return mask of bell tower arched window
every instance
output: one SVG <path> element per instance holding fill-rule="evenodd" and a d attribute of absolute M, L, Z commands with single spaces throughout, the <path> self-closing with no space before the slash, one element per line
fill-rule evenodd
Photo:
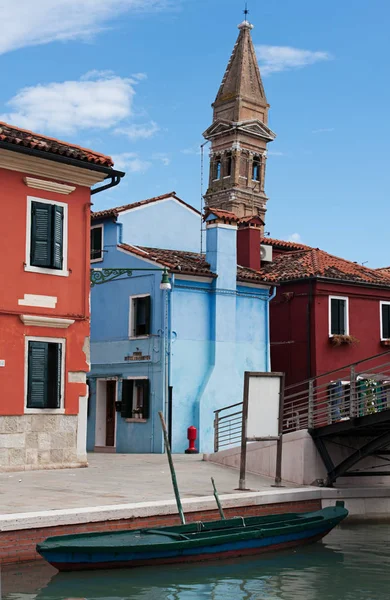
<path fill-rule="evenodd" d="M 214 179 L 217 180 L 221 179 L 221 175 L 222 167 L 221 159 L 222 158 L 218 157 L 215 162 L 214 165 Z"/>
<path fill-rule="evenodd" d="M 226 157 L 226 176 L 231 176 L 232 172 L 232 154 L 230 153 L 228 153 Z"/>
<path fill-rule="evenodd" d="M 261 160 L 260 156 L 257 155 L 253 157 L 252 170 L 252 180 L 255 181 L 259 182 L 261 177 Z"/>

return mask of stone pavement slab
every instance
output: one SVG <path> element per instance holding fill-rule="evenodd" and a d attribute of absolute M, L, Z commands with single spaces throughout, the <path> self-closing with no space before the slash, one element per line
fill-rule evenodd
<path fill-rule="evenodd" d="M 170 500 L 174 498 L 166 455 L 146 454 L 101 454 L 95 453 L 88 456 L 89 468 L 4 473 L 0 473 L 0 515 L 73 508 L 102 506 Z M 202 455 L 173 455 L 180 492 L 183 498 L 199 498 L 212 495 L 212 486 L 210 478 L 214 477 L 219 494 L 233 494 L 238 486 L 238 471 L 202 460 Z M 252 491 L 276 491 L 272 486 L 273 479 L 253 474 L 247 474 L 247 486 Z M 290 488 L 295 488 L 294 484 L 286 484 Z"/>

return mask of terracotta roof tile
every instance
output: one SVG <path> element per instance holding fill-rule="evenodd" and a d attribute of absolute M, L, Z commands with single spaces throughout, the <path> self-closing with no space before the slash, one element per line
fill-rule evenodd
<path fill-rule="evenodd" d="M 261 243 L 265 245 L 270 245 L 277 249 L 289 251 L 294 250 L 306 249 L 310 249 L 311 247 L 300 243 L 289 241 L 281 240 L 267 237 L 262 239 Z"/>
<path fill-rule="evenodd" d="M 137 246 L 137 247 L 126 244 L 119 244 L 120 248 L 169 268 L 172 272 L 193 275 L 215 277 L 217 275 L 211 272 L 209 263 L 207 263 L 205 255 L 203 254 L 191 252 L 166 249 L 161 249 Z M 242 282 L 263 283 L 268 283 L 267 276 L 260 272 L 237 265 L 237 279 Z"/>
<path fill-rule="evenodd" d="M 316 277 L 319 278 L 323 277 L 328 279 L 374 285 L 382 285 L 386 286 L 390 285 L 390 276 L 364 266 L 329 254 L 319 249 L 309 247 L 305 250 L 300 250 L 292 252 L 288 252 L 276 256 L 272 262 L 268 263 L 263 263 L 261 271 L 266 278 L 270 281 L 279 282 L 303 279 Z"/>
<path fill-rule="evenodd" d="M 140 201 L 96 212 L 91 212 L 91 219 L 94 220 L 107 217 L 117 217 L 119 213 L 146 205 L 168 198 L 172 197 L 180 203 L 190 209 L 196 213 L 200 215 L 200 212 L 195 208 L 184 201 L 177 196 L 175 191 L 147 199 Z"/>
<path fill-rule="evenodd" d="M 204 219 L 205 221 L 210 215 L 214 215 L 218 218 L 223 220 L 225 222 L 232 222 L 237 223 L 240 219 L 235 213 L 228 211 L 220 209 L 214 209 L 210 207 L 205 208 Z"/>
<path fill-rule="evenodd" d="M 72 144 L 57 139 L 42 135 L 10 125 L 0 121 L 0 142 L 5 142 L 17 146 L 21 146 L 42 151 L 51 154 L 60 155 L 77 160 L 102 166 L 113 167 L 113 161 L 109 156 Z"/>

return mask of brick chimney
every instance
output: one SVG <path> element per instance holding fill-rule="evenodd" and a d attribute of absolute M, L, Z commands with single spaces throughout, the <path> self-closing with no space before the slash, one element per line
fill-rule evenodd
<path fill-rule="evenodd" d="M 258 215 L 254 215 L 241 218 L 238 224 L 237 239 L 237 264 L 241 266 L 250 268 L 258 271 L 261 267 L 260 245 L 262 233 L 262 228 L 264 227 L 264 223 Z"/>

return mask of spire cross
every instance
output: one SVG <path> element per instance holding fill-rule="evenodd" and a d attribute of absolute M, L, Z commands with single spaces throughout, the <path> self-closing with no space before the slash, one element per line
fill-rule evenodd
<path fill-rule="evenodd" d="M 245 22 L 247 19 L 247 17 L 249 13 L 247 1 L 245 4 L 245 10 L 243 11 L 245 18 Z"/>

